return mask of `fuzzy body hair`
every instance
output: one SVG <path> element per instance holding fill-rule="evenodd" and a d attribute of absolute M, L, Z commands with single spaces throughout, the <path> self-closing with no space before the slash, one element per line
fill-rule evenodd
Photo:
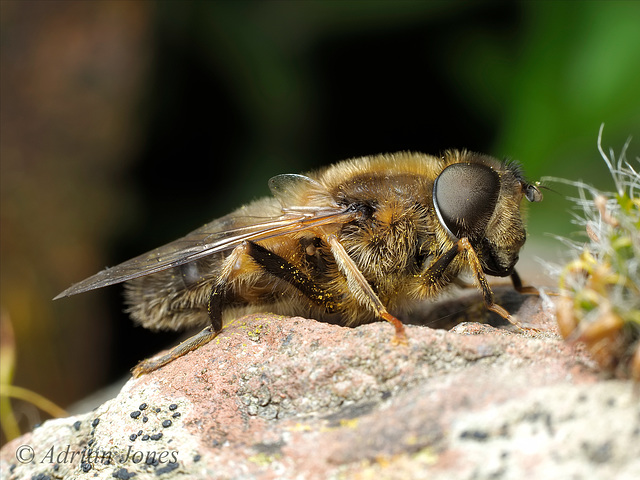
<path fill-rule="evenodd" d="M 434 260 L 453 247 L 456 241 L 442 224 L 435 211 L 433 197 L 434 181 L 447 166 L 458 163 L 483 165 L 495 172 L 500 181 L 497 202 L 478 237 L 471 242 L 482 264 L 502 265 L 506 276 L 515 263 L 526 236 L 521 209 L 524 181 L 518 165 L 467 151 L 447 151 L 440 157 L 407 152 L 350 159 L 286 182 L 279 196 L 262 198 L 202 227 L 209 232 L 241 228 L 257 218 L 277 217 L 288 207 L 320 209 L 336 206 L 358 212 L 354 221 L 286 233 L 256 242 L 293 265 L 318 288 L 313 299 L 288 282 L 269 273 L 252 259 L 243 245 L 180 266 L 127 281 L 125 295 L 129 314 L 139 324 L 150 329 L 174 329 L 204 325 L 210 321 L 207 308 L 212 290 L 224 283 L 229 293 L 223 309 L 223 322 L 240 313 L 264 311 L 287 315 L 299 315 L 348 326 L 379 320 L 366 297 L 345 276 L 339 259 L 335 258 L 327 241 L 328 235 L 334 235 L 387 309 L 396 315 L 404 312 L 417 302 L 435 297 L 469 267 L 467 253 L 458 254 L 439 277 L 425 278 L 425 271 Z"/>

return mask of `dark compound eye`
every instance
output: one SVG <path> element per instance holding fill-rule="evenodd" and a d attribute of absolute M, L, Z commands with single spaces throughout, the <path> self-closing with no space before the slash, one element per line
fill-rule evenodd
<path fill-rule="evenodd" d="M 500 179 L 498 173 L 485 165 L 464 163 L 458 163 L 446 167 L 435 180 L 433 191 L 433 200 L 436 212 L 441 223 L 454 238 L 471 237 L 478 237 L 482 235 L 490 218 L 494 211 L 500 191 Z"/>

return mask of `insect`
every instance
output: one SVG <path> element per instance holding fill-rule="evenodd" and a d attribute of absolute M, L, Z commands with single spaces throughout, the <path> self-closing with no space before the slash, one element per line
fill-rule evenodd
<path fill-rule="evenodd" d="M 172 242 L 112 268 L 108 268 L 62 292 L 56 299 L 126 281 L 125 296 L 131 318 L 149 329 L 174 329 L 207 325 L 202 331 L 179 345 L 167 355 L 141 362 L 132 372 L 137 376 L 154 370 L 212 340 L 221 330 L 226 319 L 253 311 L 269 311 L 280 314 L 299 315 L 348 326 L 385 319 L 395 327 L 395 342 L 407 342 L 403 324 L 394 316 L 407 311 L 414 302 L 434 297 L 463 273 L 470 271 L 488 309 L 518 325 L 505 309 L 496 304 L 485 275 L 511 277 L 515 289 L 526 292 L 514 267 L 526 237 L 520 203 L 523 197 L 532 202 L 543 200 L 539 189 L 525 180 L 518 164 L 467 151 L 450 150 L 438 157 L 419 153 L 403 152 L 346 160 L 307 175 L 287 174 L 274 177 L 268 183 L 274 196 L 255 201 Z"/>

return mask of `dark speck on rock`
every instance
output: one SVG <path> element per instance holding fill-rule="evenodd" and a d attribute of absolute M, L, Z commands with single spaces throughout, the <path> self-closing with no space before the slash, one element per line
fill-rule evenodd
<path fill-rule="evenodd" d="M 340 425 L 342 421 L 349 420 L 363 416 L 371 412 L 376 406 L 376 402 L 364 402 L 356 404 L 350 405 L 343 408 L 339 411 L 328 415 L 323 418 L 328 421 L 330 426 L 335 427 Z"/>
<path fill-rule="evenodd" d="M 131 411 L 130 417 L 136 419 L 141 415 L 141 412 L 137 410 L 132 412 Z"/>
<path fill-rule="evenodd" d="M 177 462 L 169 462 L 168 464 L 163 467 L 155 470 L 156 474 L 160 475 L 171 472 L 179 467 L 179 463 Z"/>
<path fill-rule="evenodd" d="M 485 441 L 490 436 L 487 432 L 479 430 L 466 430 L 461 433 L 460 437 L 466 439 L 471 439 L 479 441 Z"/>
<path fill-rule="evenodd" d="M 285 347 L 289 345 L 294 336 L 292 333 L 288 335 L 287 336 L 282 342 L 282 347 Z"/>
<path fill-rule="evenodd" d="M 165 428 L 167 428 L 171 426 L 172 425 L 172 421 L 170 420 L 165 420 L 162 422 L 162 426 Z"/>
<path fill-rule="evenodd" d="M 592 462 L 600 464 L 609 461 L 613 454 L 613 446 L 611 441 L 607 441 L 599 445 L 594 445 L 586 444 L 585 449 L 590 458 Z"/>
<path fill-rule="evenodd" d="M 137 474 L 128 471 L 124 468 L 121 468 L 116 471 L 112 473 L 112 477 L 118 480 L 129 480 L 135 476 Z"/>
<path fill-rule="evenodd" d="M 279 442 L 269 443 L 259 443 L 255 444 L 252 448 L 257 452 L 265 455 L 272 456 L 278 455 L 282 453 L 282 447 L 286 444 L 280 440 Z"/>

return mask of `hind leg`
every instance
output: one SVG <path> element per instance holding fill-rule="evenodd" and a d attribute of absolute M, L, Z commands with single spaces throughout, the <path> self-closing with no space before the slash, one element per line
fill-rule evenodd
<path fill-rule="evenodd" d="M 224 268 L 223 279 L 211 291 L 207 305 L 207 310 L 211 324 L 196 334 L 182 342 L 168 353 L 156 358 L 147 359 L 142 361 L 132 369 L 132 373 L 135 378 L 148 373 L 152 372 L 192 351 L 197 349 L 213 340 L 222 330 L 222 320 L 223 306 L 233 303 L 232 300 L 229 285 L 230 279 L 233 274 L 233 268 Z M 232 265 L 240 260 L 242 256 L 246 254 L 246 248 L 243 244 L 234 249 L 230 256 L 226 259 L 225 264 Z"/>
<path fill-rule="evenodd" d="M 222 279 L 211 291 L 207 307 L 211 324 L 195 335 L 182 342 L 168 353 L 157 358 L 148 359 L 141 362 L 132 370 L 134 378 L 156 370 L 178 358 L 205 345 L 216 337 L 222 329 L 222 317 L 223 307 L 241 303 L 232 291 L 231 282 L 244 268 L 237 267 L 249 258 L 257 268 L 258 277 L 264 273 L 284 280 L 296 288 L 314 303 L 321 305 L 333 305 L 330 294 L 314 283 L 305 273 L 283 258 L 264 247 L 252 242 L 246 242 L 236 247 L 227 259 L 222 270 Z"/>
<path fill-rule="evenodd" d="M 132 371 L 133 377 L 137 377 L 154 371 L 182 356 L 197 349 L 213 340 L 222 330 L 222 308 L 226 295 L 226 289 L 223 285 L 214 288 L 209 298 L 208 309 L 211 324 L 198 333 L 182 342 L 168 353 L 159 357 L 147 359 L 137 364 Z"/>

